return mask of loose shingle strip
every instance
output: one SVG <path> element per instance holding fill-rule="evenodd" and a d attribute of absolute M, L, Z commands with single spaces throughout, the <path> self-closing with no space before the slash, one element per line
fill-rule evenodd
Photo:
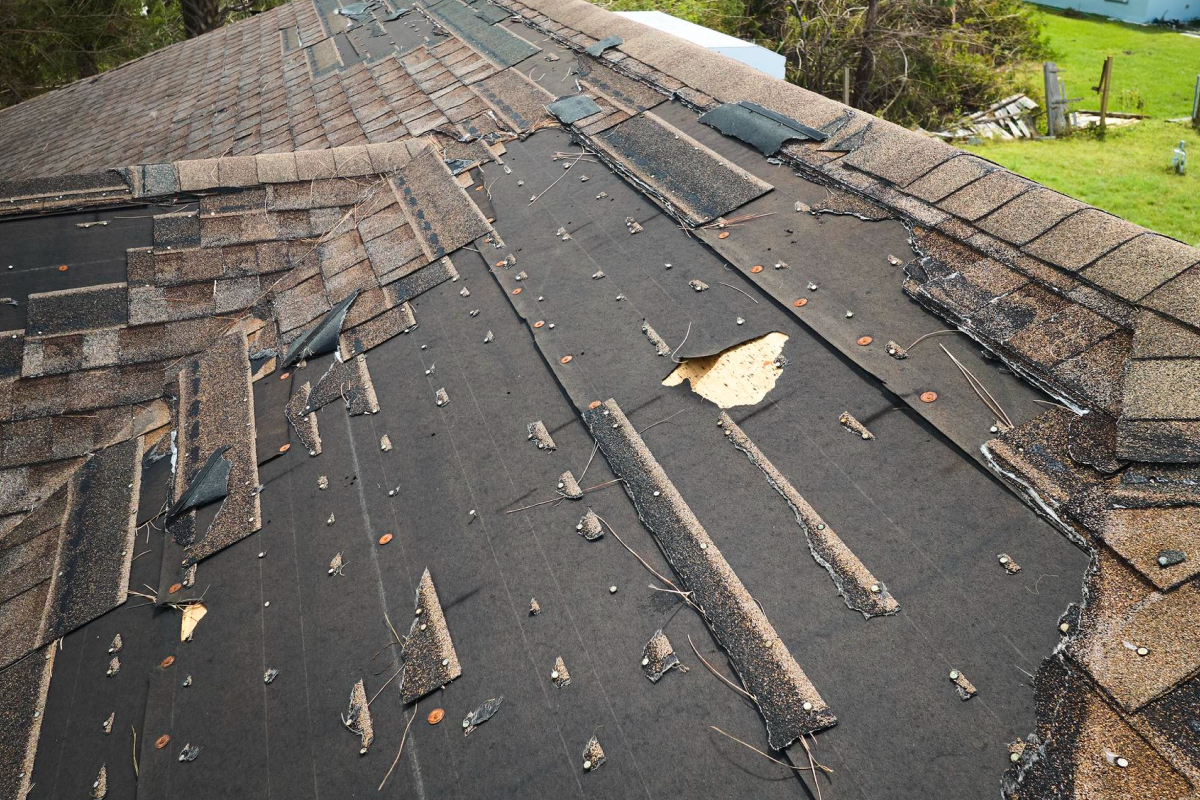
<path fill-rule="evenodd" d="M 307 410 L 312 389 L 311 382 L 305 382 L 289 401 L 285 409 L 285 413 L 302 445 L 308 452 L 311 457 L 321 453 L 321 443 L 316 413 Z"/>
<path fill-rule="evenodd" d="M 762 471 L 768 482 L 790 505 L 807 540 L 813 557 L 830 575 L 848 607 L 863 614 L 865 618 L 894 614 L 899 611 L 899 605 L 882 582 L 878 581 L 787 479 L 766 457 L 726 412 L 722 412 L 719 421 L 731 443 Z"/>
<path fill-rule="evenodd" d="M 345 402 L 348 412 L 351 416 L 377 412 L 379 407 L 371 377 L 367 367 L 366 356 L 361 354 L 346 362 L 334 362 L 312 390 L 305 411 L 311 413 L 340 398 Z"/>
<path fill-rule="evenodd" d="M 458 678 L 462 671 L 430 572 L 428 568 L 423 573 L 415 598 L 414 618 L 402 648 L 403 670 L 401 677 L 401 694 L 405 703 L 411 703 Z"/>
<path fill-rule="evenodd" d="M 6 755 L 0 762 L 0 798 L 25 798 L 30 791 L 35 757 L 54 660 L 56 646 L 51 645 L 0 672 L 0 751 Z"/>
<path fill-rule="evenodd" d="M 615 401 L 611 399 L 583 413 L 584 419 L 604 455 L 636 507 L 639 515 L 694 601 L 701 609 L 715 638 L 727 652 L 747 691 L 755 698 L 766 723 L 770 747 L 781 751 L 801 736 L 833 726 L 837 720 L 762 611 L 723 556 Z"/>

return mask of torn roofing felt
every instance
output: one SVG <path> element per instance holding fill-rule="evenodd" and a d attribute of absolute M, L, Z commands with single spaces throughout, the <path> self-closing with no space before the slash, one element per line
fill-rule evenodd
<path fill-rule="evenodd" d="M 757 148 L 766 156 L 773 156 L 790 140 L 816 141 L 821 142 L 827 140 L 827 134 L 752 102 L 743 100 L 738 103 L 726 103 L 703 114 L 698 118 L 700 122 L 720 130 L 723 134 L 737 138 Z"/>
<path fill-rule="evenodd" d="M 360 294 L 360 289 L 355 289 L 350 295 L 335 306 L 317 323 L 291 345 L 281 367 L 287 367 L 299 360 L 332 352 L 337 349 L 342 326 L 351 306 Z"/>
<path fill-rule="evenodd" d="M 193 508 L 198 508 L 226 497 L 228 493 L 228 480 L 233 464 L 223 456 L 230 446 L 226 445 L 215 450 L 207 459 L 203 466 L 168 512 L 167 518 L 171 519 Z"/>

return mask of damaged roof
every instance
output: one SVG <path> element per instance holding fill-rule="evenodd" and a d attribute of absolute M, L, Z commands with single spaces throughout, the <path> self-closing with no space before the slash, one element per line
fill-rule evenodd
<path fill-rule="evenodd" d="M 964 153 L 578 0 L 442 0 L 403 6 L 299 0 L 0 112 L 0 268 L 0 543 L 0 797 L 295 796 L 665 796 L 843 797 L 1188 798 L 1197 792 L 1200 528 L 1200 253 Z"/>

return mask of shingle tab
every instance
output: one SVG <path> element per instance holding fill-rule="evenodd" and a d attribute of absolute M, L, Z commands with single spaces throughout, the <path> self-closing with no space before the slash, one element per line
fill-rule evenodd
<path fill-rule="evenodd" d="M 1067 218 L 1025 247 L 1025 251 L 1059 267 L 1072 271 L 1077 271 L 1090 264 L 1106 252 L 1142 233 L 1142 229 L 1115 216 L 1096 209 L 1086 208 Z"/>

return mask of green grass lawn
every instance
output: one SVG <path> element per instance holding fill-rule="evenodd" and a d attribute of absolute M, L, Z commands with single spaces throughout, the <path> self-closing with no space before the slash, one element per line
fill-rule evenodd
<path fill-rule="evenodd" d="M 1127 128 L 1111 129 L 1104 140 L 1086 132 L 1058 140 L 991 142 L 964 148 L 1057 190 L 1149 228 L 1193 244 L 1200 243 L 1200 136 L 1187 125 L 1165 122 L 1167 118 L 1189 116 L 1200 62 L 1200 40 L 1165 28 L 1129 25 L 1092 17 L 1068 17 L 1048 11 L 1042 15 L 1043 29 L 1069 96 L 1085 98 L 1072 108 L 1098 110 L 1100 97 L 1089 88 L 1098 84 L 1105 55 L 1114 56 L 1110 110 L 1152 115 L 1148 119 Z M 1168 170 L 1172 149 L 1182 138 L 1192 159 L 1188 175 L 1179 177 Z M 1023 73 L 1041 104 L 1041 64 L 1030 64 Z"/>

